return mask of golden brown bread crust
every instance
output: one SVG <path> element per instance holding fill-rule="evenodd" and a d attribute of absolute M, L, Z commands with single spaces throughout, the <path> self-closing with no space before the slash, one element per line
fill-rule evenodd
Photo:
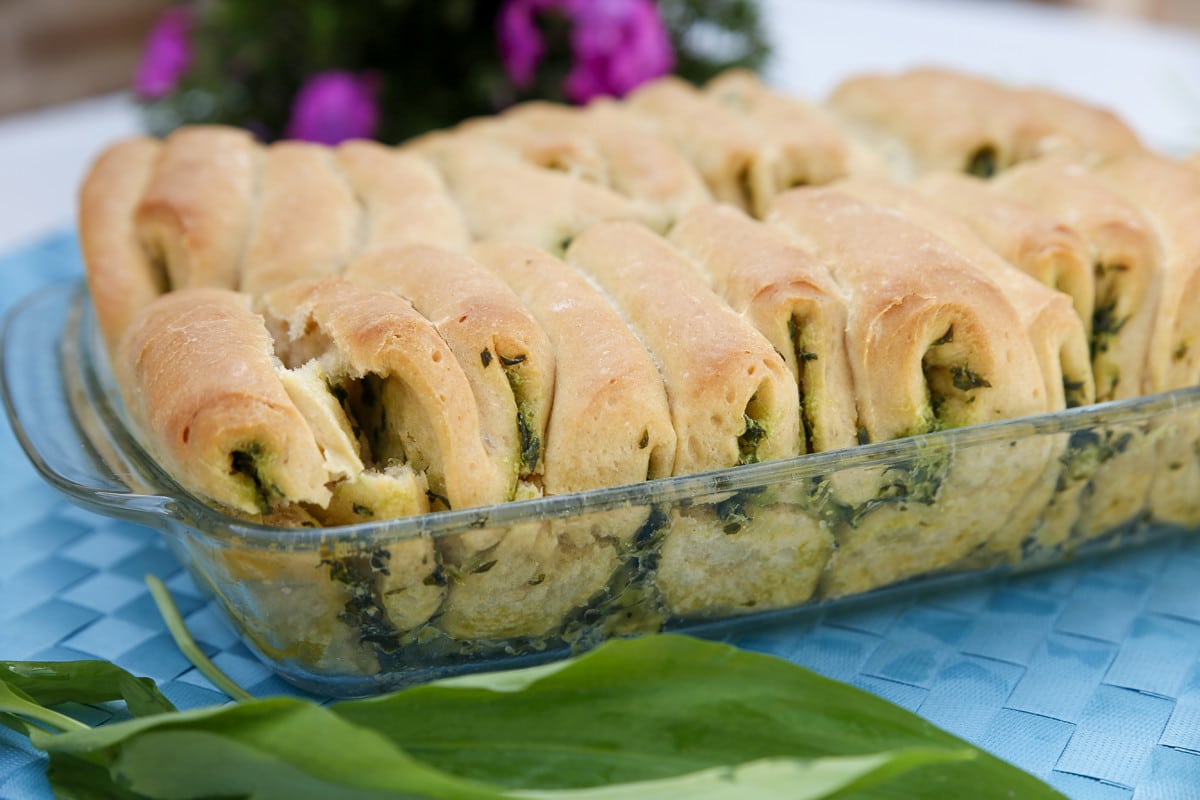
<path fill-rule="evenodd" d="M 717 200 L 750 209 L 754 203 L 748 183 L 750 169 L 759 145 L 745 124 L 731 111 L 706 99 L 698 90 L 679 78 L 665 77 L 642 85 L 626 98 L 625 104 L 628 109 L 649 123 L 691 162 Z"/>
<path fill-rule="evenodd" d="M 777 197 L 770 221 L 788 231 L 800 245 L 822 259 L 849 298 L 847 340 L 863 437 L 874 441 L 1040 412 L 1047 406 L 1039 363 L 1018 315 L 1000 289 L 944 241 L 895 212 L 861 202 L 835 188 L 794 190 Z M 1011 448 L 983 465 L 955 458 L 934 446 L 914 458 L 917 463 L 865 468 L 848 477 L 876 486 L 877 496 L 864 501 L 862 485 L 846 497 L 858 519 L 837 532 L 838 547 L 822 577 L 821 593 L 828 597 L 848 595 L 953 564 L 981 549 L 1007 546 L 992 541 L 1044 473 L 1048 453 L 1043 441 Z M 929 273 L 940 276 L 936 286 L 929 283 Z M 899 503 L 893 487 L 902 486 Z"/>
<path fill-rule="evenodd" d="M 1053 411 L 1092 403 L 1095 399 L 1095 386 L 1089 359 L 1088 341 L 1082 321 L 1075 313 L 1068 297 L 1041 284 L 1000 257 L 984 243 L 964 221 L 938 207 L 910 189 L 874 179 L 855 178 L 838 183 L 836 188 L 864 202 L 895 211 L 949 243 L 957 251 L 967 265 L 976 269 L 999 288 L 1013 305 L 1034 348 L 1041 369 L 1046 410 Z"/>
<path fill-rule="evenodd" d="M 418 312 L 430 320 L 454 353 L 469 383 L 478 407 L 484 444 L 500 472 L 509 476 L 509 499 L 515 493 L 517 479 L 541 473 L 542 449 L 555 391 L 555 357 L 545 333 L 503 280 L 465 255 L 424 245 L 415 245 L 399 249 L 372 251 L 349 265 L 344 277 L 362 285 L 393 292 L 409 300 Z"/>
<path fill-rule="evenodd" d="M 1053 153 L 1094 162 L 1142 148 L 1133 132 L 1111 113 L 1042 89 L 1009 87 L 983 78 L 938 68 L 919 68 L 895 76 L 867 75 L 851 78 L 837 87 L 827 102 L 841 117 L 871 136 L 899 140 L 909 151 L 916 171 L 943 170 L 966 172 L 986 178 L 1013 165 Z"/>
<path fill-rule="evenodd" d="M 416 312 L 408 301 L 392 293 L 361 287 L 339 277 L 316 281 L 300 281 L 265 295 L 260 302 L 273 327 L 286 363 L 298 365 L 316 357 L 332 383 L 352 394 L 349 401 L 360 409 L 359 423 L 364 436 L 364 460 L 382 467 L 393 461 L 411 464 L 416 471 L 426 473 L 431 491 L 455 509 L 492 504 L 509 499 L 508 478 L 498 472 L 483 446 L 478 410 L 465 374 L 432 323 Z"/>
<path fill-rule="evenodd" d="M 231 289 L 238 287 L 240 262 L 254 215 L 262 151 L 248 132 L 224 126 L 194 126 L 177 129 L 165 139 L 153 174 L 136 211 L 136 224 L 141 244 L 153 263 L 162 265 L 169 277 L 169 288 L 215 287 Z"/>
<path fill-rule="evenodd" d="M 822 185 L 845 176 L 851 171 L 854 159 L 852 143 L 839 129 L 826 112 L 802 100 L 781 94 L 770 89 L 750 70 L 736 69 L 723 72 L 704 86 L 704 95 L 742 117 L 760 140 L 765 139 L 768 147 L 777 147 L 781 152 L 774 160 L 759 156 L 758 173 L 750 175 L 756 200 L 755 216 L 763 216 L 775 193 L 800 185 Z"/>
<path fill-rule="evenodd" d="M 548 496 L 671 476 L 676 444 L 665 387 L 650 355 L 604 298 L 577 272 L 554 257 L 521 243 L 493 241 L 478 244 L 471 253 L 508 283 L 540 323 L 553 347 L 556 361 L 554 400 L 546 433 L 544 487 Z"/>
<path fill-rule="evenodd" d="M 93 163 L 81 187 L 78 212 L 80 245 L 87 268 L 86 275 L 99 326 L 110 356 L 114 354 L 120 337 L 136 313 L 166 290 L 166 275 L 151 262 L 141 248 L 134 225 L 134 213 L 154 167 L 161 145 L 157 140 L 147 137 L 137 137 L 122 141 L 106 149 Z"/>
<path fill-rule="evenodd" d="M 569 248 L 566 260 L 597 282 L 655 359 L 665 384 L 678 441 L 674 465 L 676 475 L 796 455 L 801 449 L 798 397 L 786 365 L 767 340 L 695 277 L 698 267 L 656 235 L 635 223 L 598 223 L 579 236 Z"/>
<path fill-rule="evenodd" d="M 795 185 L 827 182 L 845 173 L 850 157 L 848 144 L 836 129 L 798 103 L 787 103 L 761 87 L 745 73 L 728 73 L 703 93 L 675 76 L 657 79 L 638 88 L 625 101 L 628 108 L 654 125 L 696 168 L 717 200 L 735 205 L 761 218 L 777 193 Z"/>
<path fill-rule="evenodd" d="M 777 197 L 770 221 L 784 228 L 804 247 L 821 259 L 850 300 L 847 339 L 859 405 L 859 421 L 873 442 L 928 431 L 937 418 L 930 401 L 929 379 L 943 395 L 941 424 L 952 427 L 1040 412 L 1046 408 L 1038 361 L 1018 315 L 1001 291 L 963 260 L 948 244 L 894 213 L 872 207 L 834 189 L 800 189 Z M 942 275 L 935 292 L 928 285 L 929 273 Z M 952 340 L 943 341 L 952 326 Z"/>
<path fill-rule="evenodd" d="M 1183 169 L 1167 158 L 1143 153 L 1127 155 L 1099 166 L 1095 174 L 1141 210 L 1152 225 L 1161 249 L 1161 292 L 1147 354 L 1147 391 L 1167 391 L 1200 383 L 1200 225 L 1200 170 Z M 1185 417 L 1167 422 L 1157 452 L 1157 466 L 1149 496 L 1149 506 L 1157 519 L 1188 526 L 1200 523 L 1200 510 L 1195 499 L 1200 471 L 1195 455 L 1200 444 L 1200 425 Z"/>
<path fill-rule="evenodd" d="M 545 167 L 562 170 L 609 187 L 626 197 L 643 204 L 650 210 L 658 210 L 663 218 L 651 226 L 662 229 L 687 210 L 710 199 L 703 179 L 670 142 L 624 107 L 612 101 L 600 99 L 581 110 L 543 102 L 522 103 L 506 111 L 488 131 L 519 149 L 525 159 Z"/>
<path fill-rule="evenodd" d="M 364 222 L 363 250 L 395 248 L 411 244 L 427 244 L 454 249 L 465 248 L 469 240 L 465 223 L 437 170 L 423 158 L 373 142 L 356 140 L 343 143 L 334 151 L 337 163 L 363 207 Z"/>
<path fill-rule="evenodd" d="M 265 149 L 256 216 L 248 239 L 241 265 L 240 290 L 258 295 L 297 279 L 318 278 L 338 273 L 360 247 L 363 223 L 358 202 L 328 148 L 309 143 L 284 141 Z"/>
<path fill-rule="evenodd" d="M 872 140 L 889 137 L 902 143 L 911 157 L 915 171 L 942 170 L 971 172 L 985 177 L 1034 155 L 1023 147 L 1028 136 L 1023 132 L 1031 123 L 1029 116 L 1012 95 L 989 81 L 947 70 L 924 68 L 893 76 L 872 74 L 853 77 L 838 86 L 828 100 L 829 107 L 843 119 L 864 132 Z"/>
<path fill-rule="evenodd" d="M 1045 285 L 1069 295 L 1087 334 L 1091 336 L 1095 299 L 1095 280 L 1088 243 L 1077 231 L 1054 216 L 1011 196 L 995 191 L 992 184 L 972 176 L 949 172 L 935 172 L 923 176 L 913 183 L 913 188 L 944 209 L 961 217 L 985 243 L 1005 259 Z"/>
<path fill-rule="evenodd" d="M 1058 218 L 1077 230 L 1089 244 L 1095 279 L 1095 304 L 1092 329 L 1093 370 L 1098 401 L 1135 397 L 1147 389 L 1148 349 L 1161 287 L 1158 243 L 1143 213 L 1080 165 L 1057 159 L 1045 159 L 1019 166 L 996 179 L 994 188 Z"/>
<path fill-rule="evenodd" d="M 820 451 L 852 446 L 858 440 L 852 377 L 844 341 L 847 313 L 845 296 L 823 264 L 790 243 L 781 232 L 754 221 L 732 207 L 714 204 L 696 209 L 679 221 L 668 239 L 703 267 L 714 290 L 768 339 L 787 365 L 797 383 L 807 451 Z"/>
<path fill-rule="evenodd" d="M 1013 90 L 1018 100 L 1037 121 L 1041 137 L 1034 148 L 1036 156 L 1040 157 L 1053 154 L 1098 163 L 1121 155 L 1143 151 L 1143 146 L 1134 132 L 1117 116 L 1109 110 L 1089 105 L 1056 92 L 1043 89 L 1026 87 Z"/>
<path fill-rule="evenodd" d="M 280 383 L 270 338 L 261 318 L 249 310 L 249 297 L 221 289 L 187 289 L 165 294 L 144 308 L 132 323 L 120 345 L 115 367 L 129 413 L 141 430 L 151 450 L 185 488 L 240 511 L 255 514 L 280 505 L 303 502 L 325 505 L 330 497 L 324 460 L 310 429 Z"/>
<path fill-rule="evenodd" d="M 425 137 L 410 147 L 430 157 L 440 170 L 463 214 L 473 239 L 505 238 L 530 244 L 552 253 L 561 253 L 572 238 L 594 222 L 615 219 L 641 220 L 652 225 L 662 221 L 659 214 L 604 187 L 569 174 L 534 166 L 502 147 L 476 138 L 450 133 Z"/>
<path fill-rule="evenodd" d="M 1159 245 L 1162 283 L 1147 355 L 1147 392 L 1158 392 L 1195 385 L 1200 379 L 1200 223 L 1200 171 L 1182 170 L 1169 159 L 1141 152 L 1116 159 L 1098 167 L 1094 173 L 1141 211 L 1149 222 Z"/>

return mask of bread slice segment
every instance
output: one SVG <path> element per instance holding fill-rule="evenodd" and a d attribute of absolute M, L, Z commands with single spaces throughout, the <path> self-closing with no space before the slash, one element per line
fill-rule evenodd
<path fill-rule="evenodd" d="M 224 289 L 182 289 L 165 294 L 146 306 L 131 324 L 119 348 L 115 366 L 128 411 L 152 451 L 184 487 L 239 512 L 258 514 L 292 503 L 327 504 L 331 495 L 326 485 L 332 478 L 310 427 L 290 399 L 278 374 L 281 369 L 262 318 L 251 311 L 249 297 Z"/>
<path fill-rule="evenodd" d="M 365 463 L 382 469 L 392 463 L 411 464 L 415 471 L 426 475 L 431 492 L 441 507 L 462 508 L 499 503 L 509 498 L 508 478 L 497 470 L 483 446 L 477 406 L 468 381 L 452 352 L 429 321 L 414 310 L 408 301 L 392 293 L 365 288 L 338 277 L 317 281 L 299 281 L 262 297 L 261 305 L 272 326 L 286 364 L 298 366 L 316 358 L 356 423 Z"/>
<path fill-rule="evenodd" d="M 394 248 L 414 244 L 426 244 L 458 250 L 466 247 L 469 240 L 465 222 L 436 169 L 427 161 L 413 154 L 373 142 L 354 140 L 339 145 L 335 152 L 336 162 L 355 193 L 364 211 L 363 251 Z"/>
<path fill-rule="evenodd" d="M 782 232 L 754 221 L 733 207 L 712 204 L 697 209 L 685 216 L 673 229 L 668 239 L 703 268 L 703 279 L 766 338 L 783 359 L 796 382 L 807 452 L 850 447 L 856 443 L 858 426 L 851 372 L 845 344 L 847 311 L 845 295 L 822 263 L 790 242 Z"/>
<path fill-rule="evenodd" d="M 1047 409 L 1041 369 L 1018 314 L 1002 291 L 944 241 L 895 212 L 862 202 L 835 188 L 793 190 L 777 198 L 769 221 L 786 231 L 798 245 L 823 261 L 850 301 L 846 341 L 853 375 L 862 441 L 878 441 L 1036 413 Z M 1013 447 L 985 464 L 974 463 L 933 442 L 907 463 L 863 467 L 841 478 L 852 484 L 874 483 L 876 495 L 849 507 L 835 506 L 838 548 L 822 578 L 822 593 L 828 597 L 857 593 L 910 576 L 948 567 L 988 546 L 1044 471 L 1046 447 L 1035 441 L 1027 447 Z"/>
<path fill-rule="evenodd" d="M 85 264 L 88 285 L 100 329 L 110 356 L 114 355 L 119 339 L 137 313 L 167 289 L 167 277 L 161 265 L 155 265 L 142 249 L 134 223 L 134 214 L 157 161 L 161 145 L 157 140 L 147 137 L 135 137 L 115 144 L 105 150 L 93 163 L 81 187 L 78 212 L 80 245 Z"/>
<path fill-rule="evenodd" d="M 153 263 L 165 269 L 170 289 L 205 287 L 233 289 L 238 287 L 241 258 L 256 211 L 262 150 L 247 131 L 223 126 L 191 126 L 178 129 L 165 138 L 153 173 L 134 215 L 141 245 Z"/>
<path fill-rule="evenodd" d="M 545 333 L 505 282 L 466 255 L 424 245 L 415 245 L 403 248 L 371 251 L 351 264 L 345 274 L 346 280 L 403 296 L 432 323 L 453 352 L 468 381 L 478 407 L 482 439 L 498 471 L 508 477 L 509 497 L 514 496 L 518 478 L 529 479 L 542 472 L 542 455 L 555 385 L 555 358 Z"/>
<path fill-rule="evenodd" d="M 258 295 L 300 279 L 318 278 L 339 273 L 361 246 L 363 220 L 359 205 L 351 188 L 339 170 L 329 148 L 309 143 L 284 141 L 265 148 L 257 212 L 241 263 L 240 289 L 251 294 Z"/>

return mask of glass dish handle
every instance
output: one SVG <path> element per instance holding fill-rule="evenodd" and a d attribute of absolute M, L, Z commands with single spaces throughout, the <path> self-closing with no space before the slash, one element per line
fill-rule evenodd
<path fill-rule="evenodd" d="M 113 409 L 101 396 L 105 390 L 88 380 L 91 366 L 84 363 L 90 355 L 84 341 L 86 326 L 81 318 L 91 310 L 81 282 L 53 285 L 34 293 L 14 306 L 6 317 L 0 342 L 0 386 L 7 415 L 17 440 L 39 473 L 52 485 L 80 505 L 145 523 L 173 501 L 153 492 L 144 476 L 127 458 L 121 444 L 113 439 L 111 423 L 101 417 Z"/>

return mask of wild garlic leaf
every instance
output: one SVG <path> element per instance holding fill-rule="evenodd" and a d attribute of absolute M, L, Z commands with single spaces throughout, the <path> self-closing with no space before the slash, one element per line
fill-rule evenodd
<path fill-rule="evenodd" d="M 72 718 L 45 707 L 18 687 L 0 681 L 0 717 L 4 718 L 5 725 L 32 737 L 42 729 L 31 725 L 26 720 L 32 720 L 42 726 L 56 730 L 72 730 L 87 729 L 86 725 Z"/>
<path fill-rule="evenodd" d="M 107 724 L 90 730 L 54 735 L 33 731 L 31 742 L 54 756 L 62 754 L 99 759 L 111 766 L 111 781 L 138 795 L 157 798 L 249 797 L 258 800 L 321 798 L 447 797 L 493 800 L 503 797 L 499 790 L 439 771 L 417 761 L 373 731 L 349 723 L 323 707 L 296 698 L 273 698 Z"/>
<path fill-rule="evenodd" d="M 128 789 L 113 782 L 106 766 L 74 755 L 57 753 L 51 754 L 47 772 L 47 776 L 56 800 L 145 800 L 145 796 L 137 794 Z"/>
<path fill-rule="evenodd" d="M 961 751 L 972 747 L 919 717 L 867 692 L 822 677 L 783 660 L 682 636 L 662 635 L 608 643 L 559 668 L 536 667 L 527 675 L 508 673 L 437 682 L 382 697 L 337 703 L 330 709 L 350 721 L 377 731 L 414 756 L 449 773 L 514 788 L 568 789 L 663 779 L 720 766 L 731 766 L 768 758 L 814 759 L 830 756 L 863 756 L 913 748 Z M 917 769 L 883 786 L 853 792 L 854 797 L 944 798 L 953 795 L 989 799 L 1061 797 L 1039 780 L 983 752 L 976 759 Z"/>
<path fill-rule="evenodd" d="M 410 797 L 479 799 L 606 800 L 684 796 L 702 798 L 940 798 L 1061 797 L 1037 780 L 973 748 L 906 711 L 859 690 L 820 677 L 787 662 L 681 636 L 661 636 L 611 642 L 573 661 L 521 671 L 465 677 L 403 690 L 384 697 L 322 706 L 295 698 L 252 700 L 213 708 L 149 715 L 96 728 L 54 733 L 31 728 L 31 743 L 50 753 L 52 785 L 61 796 L 78 800 L 119 800 L 245 797 L 255 800 Z M 0 712 L 37 705 L 21 699 L 21 691 L 0 681 Z M 4 692 L 16 700 L 3 705 Z"/>
<path fill-rule="evenodd" d="M 885 781 L 915 767 L 974 758 L 975 751 L 925 750 L 909 750 L 865 756 L 830 757 L 808 761 L 781 758 L 760 760 L 734 767 L 718 767 L 667 779 L 584 789 L 514 792 L 514 796 L 529 800 L 675 800 L 682 797 L 691 800 L 727 800 L 744 797 L 756 800 L 817 800 L 845 790 L 862 789 Z"/>
<path fill-rule="evenodd" d="M 152 679 L 135 676 L 110 662 L 86 661 L 22 662 L 0 661 L 0 681 L 20 689 L 41 705 L 50 706 L 70 701 L 85 704 L 124 700 L 131 714 L 141 716 L 174 711 L 176 707 L 159 691 Z"/>

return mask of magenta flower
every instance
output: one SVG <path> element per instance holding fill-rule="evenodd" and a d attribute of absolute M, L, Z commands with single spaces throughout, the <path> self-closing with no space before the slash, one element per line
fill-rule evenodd
<path fill-rule="evenodd" d="M 289 122 L 285 133 L 286 137 L 333 145 L 348 139 L 373 137 L 380 119 L 377 99 L 380 78 L 374 73 L 355 74 L 344 70 L 334 70 L 309 76 L 294 99 Z"/>
<path fill-rule="evenodd" d="M 532 86 L 538 65 L 545 55 L 546 45 L 537 24 L 537 16 L 558 14 L 566 18 L 570 26 L 572 65 L 563 85 L 564 94 L 571 102 L 584 103 L 597 96 L 622 96 L 643 82 L 670 72 L 674 65 L 674 55 L 668 34 L 652 0 L 507 0 L 498 17 L 498 37 L 502 59 L 509 78 L 517 88 L 528 89 Z"/>
<path fill-rule="evenodd" d="M 170 93 L 175 87 L 179 79 L 186 71 L 191 61 L 190 35 L 194 21 L 192 10 L 184 5 L 165 11 L 156 22 L 150 33 L 140 62 L 135 73 L 134 88 L 137 95 L 146 100 L 158 99 Z"/>

